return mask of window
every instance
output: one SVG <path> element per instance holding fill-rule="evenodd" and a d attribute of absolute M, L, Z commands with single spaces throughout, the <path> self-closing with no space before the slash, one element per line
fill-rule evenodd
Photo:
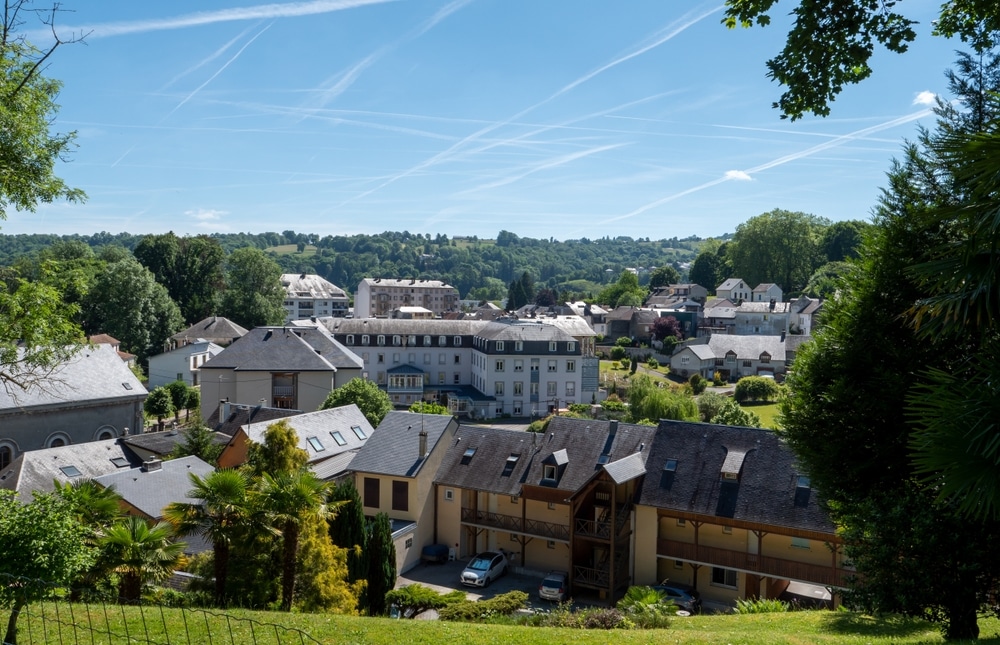
<path fill-rule="evenodd" d="M 439 353 L 439 358 L 438 362 L 442 365 L 446 363 L 446 357 L 442 352 L 440 355 Z"/>
<path fill-rule="evenodd" d="M 736 361 L 736 354 L 731 352 L 726 354 L 726 361 L 730 363 L 735 363 Z"/>
<path fill-rule="evenodd" d="M 393 364 L 399 364 L 400 362 L 400 353 L 398 352 L 394 352 L 393 355 Z"/>
<path fill-rule="evenodd" d="M 369 477 L 365 477 L 363 484 L 363 505 L 367 507 L 378 508 L 380 504 L 380 479 Z"/>
<path fill-rule="evenodd" d="M 447 346 L 447 340 L 446 336 L 439 336 L 438 343 L 438 345 L 442 347 Z"/>
<path fill-rule="evenodd" d="M 519 359 L 515 359 L 514 362 L 514 366 L 513 368 L 514 372 L 522 372 L 523 370 L 523 360 Z"/>
<path fill-rule="evenodd" d="M 571 342 L 567 342 L 567 351 L 571 352 L 575 351 L 575 342 L 569 341 Z"/>
<path fill-rule="evenodd" d="M 408 511 L 408 482 L 394 480 L 392 483 L 392 509 L 395 511 Z"/>
<path fill-rule="evenodd" d="M 337 445 L 342 446 L 346 445 L 347 442 L 340 431 L 331 431 L 330 434 L 337 444 Z"/>
<path fill-rule="evenodd" d="M 460 384 L 460 374 L 458 373 L 454 373 L 453 378 L 453 383 L 457 385 Z"/>
<path fill-rule="evenodd" d="M 522 403 L 519 401 L 515 401 L 513 405 L 513 410 L 512 414 L 515 416 L 522 416 Z"/>
<path fill-rule="evenodd" d="M 432 344 L 432 340 L 430 335 L 425 335 L 423 338 L 423 345 L 426 346 L 431 346 Z"/>
<path fill-rule="evenodd" d="M 377 338 L 377 343 L 380 347 L 385 345 L 385 336 L 383 335 L 378 335 Z"/>
<path fill-rule="evenodd" d="M 417 344 L 417 337 L 414 335 L 410 335 L 408 338 L 408 343 L 411 347 L 415 347 Z"/>
<path fill-rule="evenodd" d="M 675 472 L 677 465 L 677 459 L 668 459 L 665 463 L 663 469 L 666 472 Z"/>
<path fill-rule="evenodd" d="M 509 535 L 509 540 L 513 542 L 518 542 L 518 538 L 516 534 L 512 533 L 510 534 Z"/>
<path fill-rule="evenodd" d="M 573 360 L 568 360 L 566 363 L 566 372 L 571 373 L 575 372 L 575 361 Z"/>
<path fill-rule="evenodd" d="M 363 440 L 367 439 L 367 435 L 360 426 L 355 425 L 352 426 L 352 430 L 359 440 Z"/>
<path fill-rule="evenodd" d="M 712 584 L 715 585 L 733 588 L 737 588 L 737 573 L 735 570 L 720 568 L 722 567 L 713 567 L 712 572 Z"/>
<path fill-rule="evenodd" d="M 557 361 L 555 360 L 549 360 L 547 366 L 547 371 L 551 373 L 557 372 Z"/>
<path fill-rule="evenodd" d="M 346 344 L 349 345 L 354 345 L 354 335 L 350 334 L 346 336 Z"/>
<path fill-rule="evenodd" d="M 556 396 L 557 392 L 557 382 L 553 381 L 549 381 L 547 384 L 547 396 L 552 397 Z"/>
<path fill-rule="evenodd" d="M 362 335 L 362 345 L 366 346 L 370 344 L 370 336 L 368 335 Z"/>
<path fill-rule="evenodd" d="M 523 391 L 523 382 L 517 381 L 519 382 L 514 382 L 513 387 L 513 391 L 514 395 L 522 395 Z"/>
<path fill-rule="evenodd" d="M 471 459 L 475 454 L 478 449 L 474 447 L 472 448 L 468 448 L 463 454 L 463 463 L 468 463 L 467 459 L 468 460 L 472 460 Z"/>
<path fill-rule="evenodd" d="M 514 348 L 516 352 L 520 352 L 523 351 L 523 342 L 521 341 L 515 341 L 515 345 Z"/>
<path fill-rule="evenodd" d="M 495 371 L 498 372 L 503 372 L 504 370 L 504 360 L 496 360 L 495 363 Z"/>
<path fill-rule="evenodd" d="M 445 372 L 439 372 L 438 375 L 438 384 L 445 384 L 446 380 L 446 376 Z"/>
<path fill-rule="evenodd" d="M 454 364 L 460 364 L 461 362 L 461 355 L 459 354 L 455 354 L 454 357 Z"/>
<path fill-rule="evenodd" d="M 676 521 L 676 525 L 679 527 L 685 527 L 686 525 L 686 520 L 682 518 L 678 518 Z"/>
<path fill-rule="evenodd" d="M 503 470 L 501 473 L 501 477 L 508 477 L 511 475 L 519 460 L 520 454 L 518 453 L 511 453 L 507 459 Z M 512 501 L 517 499 L 516 498 L 512 498 Z"/>
<path fill-rule="evenodd" d="M 791 540 L 791 545 L 793 548 L 804 549 L 810 549 L 810 541 L 805 538 L 793 537 Z"/>
<path fill-rule="evenodd" d="M 413 537 L 409 537 L 405 540 L 404 545 L 404 549 L 408 549 L 412 548 L 413 544 Z"/>
<path fill-rule="evenodd" d="M 714 362 L 716 366 L 723 366 L 724 362 L 725 361 L 721 358 L 716 358 Z"/>
<path fill-rule="evenodd" d="M 461 336 L 455 336 L 453 339 L 454 346 L 458 347 L 462 345 L 461 338 Z"/>
<path fill-rule="evenodd" d="M 677 569 L 682 569 L 684 565 L 683 561 L 679 560 L 674 560 L 674 568 Z"/>
<path fill-rule="evenodd" d="M 503 396 L 504 392 L 504 381 L 496 381 L 495 384 L 495 396 Z"/>
<path fill-rule="evenodd" d="M 125 457 L 117 457 L 110 459 L 111 463 L 117 468 L 127 467 L 130 465 L 128 461 Z"/>
<path fill-rule="evenodd" d="M 797 477 L 797 482 L 796 484 L 797 488 L 810 488 L 810 478 L 807 476 L 803 476 L 801 475 Z"/>
<path fill-rule="evenodd" d="M 505 347 L 505 345 L 504 341 L 496 341 L 496 352 L 500 352 L 504 351 Z"/>
<path fill-rule="evenodd" d="M 394 335 L 393 338 L 393 345 L 398 347 L 401 343 L 401 337 L 398 335 Z"/>
<path fill-rule="evenodd" d="M 535 396 L 537 396 L 539 391 L 538 383 L 533 382 L 531 383 L 530 384 L 530 395 Z"/>
<path fill-rule="evenodd" d="M 742 365 L 744 367 L 748 368 L 752 366 L 752 362 L 749 360 L 743 360 Z"/>
<path fill-rule="evenodd" d="M 680 364 L 683 366 L 687 366 L 688 365 L 690 361 L 690 357 L 685 355 L 686 356 L 682 356 L 680 360 Z"/>
<path fill-rule="evenodd" d="M 513 504 L 518 504 L 519 502 L 519 498 L 516 496 L 510 496 L 510 502 Z"/>
<path fill-rule="evenodd" d="M 379 364 L 384 364 L 385 360 L 385 355 L 382 353 L 378 353 L 377 356 L 377 361 L 375 361 Z"/>
<path fill-rule="evenodd" d="M 314 436 L 307 437 L 307 441 L 314 450 L 318 452 L 325 450 L 324 446 L 318 437 Z"/>
<path fill-rule="evenodd" d="M 771 358 L 769 354 L 765 353 L 762 353 L 759 358 L 760 362 L 764 364 L 770 363 Z"/>
<path fill-rule="evenodd" d="M 565 385 L 565 396 L 570 397 L 575 396 L 575 381 L 567 381 Z"/>
<path fill-rule="evenodd" d="M 445 489 L 444 493 L 444 497 L 445 501 L 453 501 L 454 499 L 454 490 L 452 489 Z"/>
<path fill-rule="evenodd" d="M 556 480 L 556 466 L 547 464 L 543 466 L 543 480 Z"/>
<path fill-rule="evenodd" d="M 431 363 L 431 354 L 429 353 L 424 353 L 423 356 L 423 364 L 426 365 L 430 365 Z"/>
<path fill-rule="evenodd" d="M 550 341 L 549 344 L 549 352 L 553 352 L 557 351 L 557 342 L 555 341 Z"/>
<path fill-rule="evenodd" d="M 556 503 L 554 502 L 548 502 L 548 509 L 551 510 L 555 510 L 556 506 Z"/>
<path fill-rule="evenodd" d="M 551 549 L 555 549 L 556 547 L 556 542 L 553 540 L 548 540 L 547 543 L 547 548 Z"/>
<path fill-rule="evenodd" d="M 725 534 L 730 535 L 734 532 L 731 526 L 725 526 L 725 524 L 722 528 L 722 533 Z"/>
<path fill-rule="evenodd" d="M 60 468 L 61 472 L 68 477 L 78 477 L 82 475 L 81 471 L 77 467 L 73 465 L 68 465 Z"/>

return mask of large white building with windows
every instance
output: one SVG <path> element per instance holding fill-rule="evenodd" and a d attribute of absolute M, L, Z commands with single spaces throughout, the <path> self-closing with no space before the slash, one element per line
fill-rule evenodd
<path fill-rule="evenodd" d="M 438 280 L 404 279 L 366 278 L 359 283 L 355 297 L 354 318 L 385 317 L 391 315 L 393 311 L 405 307 L 424 307 L 438 317 L 447 312 L 459 311 L 459 291 L 454 287 Z"/>
<path fill-rule="evenodd" d="M 596 398 L 599 384 L 598 361 L 594 355 L 594 333 L 585 322 L 505 319 L 494 321 L 462 320 L 410 320 L 363 318 L 346 319 L 328 318 L 320 321 L 333 333 L 336 340 L 362 358 L 364 376 L 386 390 L 395 405 L 406 406 L 421 400 L 440 402 L 456 415 L 477 418 L 542 415 L 571 403 L 590 402 Z"/>
<path fill-rule="evenodd" d="M 349 298 L 344 290 L 315 274 L 283 274 L 280 279 L 285 291 L 284 307 L 286 314 L 286 322 L 323 316 L 346 316 L 349 310 Z"/>

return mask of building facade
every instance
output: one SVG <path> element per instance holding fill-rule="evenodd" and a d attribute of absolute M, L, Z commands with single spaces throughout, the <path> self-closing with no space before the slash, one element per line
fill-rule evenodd
<path fill-rule="evenodd" d="M 280 279 L 285 291 L 285 298 L 283 304 L 286 314 L 286 322 L 322 316 L 346 316 L 350 306 L 349 298 L 344 290 L 315 274 L 283 274 Z"/>
<path fill-rule="evenodd" d="M 458 289 L 438 280 L 367 278 L 359 283 L 355 297 L 354 314 L 356 318 L 386 317 L 391 315 L 394 310 L 409 306 L 424 307 L 438 317 L 447 312 L 454 312 L 460 310 Z"/>

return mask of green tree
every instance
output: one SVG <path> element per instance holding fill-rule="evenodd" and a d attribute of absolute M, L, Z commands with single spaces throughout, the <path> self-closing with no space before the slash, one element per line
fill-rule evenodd
<path fill-rule="evenodd" d="M 225 257 L 224 251 L 217 240 L 208 236 L 186 237 L 179 238 L 171 232 L 161 235 L 146 235 L 135 247 L 134 254 L 138 261 L 150 270 L 180 308 L 185 323 L 194 323 L 214 313 L 217 306 L 217 294 L 222 291 L 224 284 L 223 264 Z"/>
<path fill-rule="evenodd" d="M 186 399 L 186 420 L 188 420 L 190 415 L 190 411 L 193 410 L 200 412 L 201 401 L 200 388 L 192 386 L 193 387 L 189 387 Z"/>
<path fill-rule="evenodd" d="M 193 486 L 186 496 L 200 501 L 193 503 L 173 502 L 164 509 L 164 517 L 173 524 L 181 535 L 198 534 L 205 536 L 212 542 L 215 586 L 215 601 L 218 606 L 226 606 L 227 578 L 230 564 L 229 557 L 233 542 L 246 534 L 247 528 L 259 518 L 259 514 L 253 503 L 250 482 L 245 474 L 236 470 L 217 470 L 202 478 L 192 473 L 188 475 Z"/>
<path fill-rule="evenodd" d="M 315 515 L 307 515 L 304 520 L 300 533 L 300 548 L 297 566 L 297 579 L 295 593 L 297 606 L 303 611 L 317 612 L 321 611 L 339 614 L 357 614 L 359 603 L 365 584 L 364 580 L 349 583 L 346 549 L 338 548 L 331 542 L 325 521 Z"/>
<path fill-rule="evenodd" d="M 170 336 L 182 327 L 180 311 L 163 286 L 158 283 L 150 272 L 131 256 L 119 261 L 107 264 L 98 275 L 92 290 L 88 293 L 84 307 L 84 327 L 88 334 L 107 333 L 121 341 L 123 348 L 137 355 L 139 363 L 144 365 L 149 356 L 161 352 Z"/>
<path fill-rule="evenodd" d="M 93 563 L 93 550 L 87 546 L 88 529 L 76 520 L 74 509 L 69 502 L 55 495 L 36 493 L 32 503 L 22 504 L 12 491 L 1 490 L 0 495 L 0 551 L 4 556 L 0 561 L 0 575 L 6 580 L 0 587 L 0 601 L 11 610 L 3 643 L 17 644 L 17 622 L 22 609 L 30 602 L 41 599 L 53 590 L 48 585 L 66 585 Z"/>
<path fill-rule="evenodd" d="M 786 88 L 774 106 L 781 110 L 782 118 L 798 119 L 808 112 L 822 116 L 830 114 L 830 105 L 846 84 L 858 83 L 871 75 L 870 60 L 878 44 L 895 53 L 905 52 L 916 37 L 915 21 L 896 11 L 899 1 L 888 4 L 863 0 L 801 0 L 792 11 L 795 21 L 787 36 L 784 50 L 767 62 L 767 75 Z M 996 34 L 1000 32 L 1000 14 L 995 3 L 985 0 L 964 0 L 942 4 L 938 20 L 934 23 L 934 34 L 947 37 L 958 36 L 979 54 L 996 45 Z M 725 23 L 728 28 L 768 25 L 775 0 L 727 0 Z M 816 38 L 816 33 L 822 33 L 824 38 Z"/>
<path fill-rule="evenodd" d="M 143 405 L 145 413 L 150 416 L 156 416 L 160 431 L 163 429 L 163 419 L 174 412 L 173 402 L 169 390 L 165 387 L 158 387 L 149 393 Z"/>
<path fill-rule="evenodd" d="M 332 511 L 326 503 L 326 484 L 311 472 L 300 468 L 292 472 L 279 472 L 273 476 L 265 471 L 262 476 L 259 490 L 260 500 L 264 510 L 281 535 L 282 558 L 281 610 L 291 612 L 296 578 L 296 564 L 298 553 L 300 531 L 307 518 L 315 518 L 326 520 Z"/>
<path fill-rule="evenodd" d="M 603 289 L 597 296 L 597 300 L 611 308 L 619 306 L 637 306 L 642 304 L 647 294 L 647 290 L 640 286 L 637 275 L 631 271 L 625 270 L 620 274 L 618 281 Z"/>
<path fill-rule="evenodd" d="M 817 269 L 810 277 L 804 289 L 804 295 L 815 298 L 828 299 L 836 293 L 840 280 L 850 271 L 850 262 L 828 262 Z"/>
<path fill-rule="evenodd" d="M 840 262 L 857 257 L 858 250 L 861 244 L 865 229 L 870 226 L 867 222 L 856 220 L 846 220 L 833 223 L 825 229 L 819 242 L 821 252 L 825 257 L 827 262 Z"/>
<path fill-rule="evenodd" d="M 171 457 L 176 458 L 187 456 L 195 456 L 209 464 L 216 464 L 226 444 L 214 442 L 215 433 L 211 431 L 203 424 L 199 422 L 183 432 L 184 441 L 176 444 L 171 453 Z"/>
<path fill-rule="evenodd" d="M 676 268 L 669 264 L 666 264 L 655 269 L 650 275 L 649 282 L 649 286 L 651 290 L 656 288 L 668 286 L 672 284 L 676 284 L 680 282 L 680 275 Z"/>
<path fill-rule="evenodd" d="M 630 422 L 636 423 L 642 420 L 657 422 L 661 419 L 669 419 L 693 421 L 699 421 L 698 408 L 692 396 L 663 387 L 646 375 L 639 375 L 631 378 L 628 393 L 629 412 L 628 417 Z"/>
<path fill-rule="evenodd" d="M 266 428 L 262 443 L 253 442 L 249 445 L 247 464 L 250 472 L 257 476 L 268 474 L 275 476 L 282 474 L 290 474 L 298 471 L 308 462 L 308 452 L 298 447 L 299 441 L 298 435 L 285 418 L 271 424 Z"/>
<path fill-rule="evenodd" d="M 693 262 L 689 272 L 689 282 L 705 287 L 711 292 L 728 277 L 729 269 L 725 253 L 728 248 L 728 244 L 723 245 L 718 240 L 710 239 L 705 243 Z"/>
<path fill-rule="evenodd" d="M 188 407 L 187 402 L 187 398 L 190 388 L 181 380 L 176 380 L 164 386 L 170 394 L 175 420 L 179 422 L 179 412 Z"/>
<path fill-rule="evenodd" d="M 759 415 L 751 411 L 743 409 L 734 399 L 724 396 L 724 400 L 719 408 L 709 420 L 710 422 L 715 424 L 750 427 L 764 427 Z"/>
<path fill-rule="evenodd" d="M 329 534 L 333 544 L 347 550 L 346 561 L 348 572 L 347 581 L 352 584 L 367 577 L 368 564 L 364 554 L 367 549 L 367 539 L 366 522 L 361 499 L 353 480 L 348 478 L 335 486 L 330 493 L 329 498 L 331 502 L 344 502 L 335 516 L 329 519 Z"/>
<path fill-rule="evenodd" d="M 716 415 L 720 412 L 730 398 L 722 394 L 715 392 L 705 392 L 697 397 L 697 403 L 700 417 L 702 422 L 711 422 Z"/>
<path fill-rule="evenodd" d="M 143 587 L 150 582 L 157 582 L 168 578 L 180 562 L 186 543 L 173 541 L 174 529 L 169 523 L 161 521 L 151 527 L 143 517 L 129 516 L 110 526 L 99 541 L 101 567 L 114 572 L 119 576 L 119 602 L 123 604 L 133 604 L 140 601 Z"/>
<path fill-rule="evenodd" d="M 829 223 L 825 219 L 803 213 L 776 209 L 749 219 L 738 226 L 732 240 L 727 249 L 727 257 L 731 265 L 733 276 L 742 278 L 752 286 L 763 283 L 777 283 L 785 293 L 800 292 L 805 286 L 811 274 L 821 263 L 819 247 L 819 239 Z"/>
<path fill-rule="evenodd" d="M 744 404 L 748 402 L 767 402 L 777 400 L 780 394 L 780 388 L 773 378 L 768 378 L 761 376 L 746 376 L 739 379 L 735 388 L 733 398 L 740 404 Z"/>
<path fill-rule="evenodd" d="M 394 588 L 397 576 L 395 547 L 392 538 L 391 523 L 387 513 L 378 513 L 371 523 L 367 554 L 369 569 L 367 579 L 367 614 L 371 616 L 382 616 L 388 613 L 386 594 Z"/>
<path fill-rule="evenodd" d="M 446 415 L 451 415 L 447 407 L 433 402 L 419 401 L 414 403 L 409 407 L 408 411 L 423 414 Z"/>
<path fill-rule="evenodd" d="M 344 385 L 332 391 L 321 404 L 320 409 L 323 410 L 351 404 L 355 404 L 373 427 L 377 427 L 381 421 L 393 408 L 392 402 L 387 393 L 379 388 L 374 382 L 360 378 L 354 378 Z"/>
<path fill-rule="evenodd" d="M 265 325 L 281 324 L 285 317 L 283 305 L 285 294 L 280 278 L 282 272 L 280 266 L 261 250 L 254 248 L 242 248 L 233 252 L 226 260 L 226 288 L 223 293 L 220 306 L 223 315 L 243 326 L 249 328 Z"/>

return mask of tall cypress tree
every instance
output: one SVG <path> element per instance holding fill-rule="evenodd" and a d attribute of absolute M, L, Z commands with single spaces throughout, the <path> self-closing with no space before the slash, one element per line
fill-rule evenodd
<path fill-rule="evenodd" d="M 367 557 L 368 561 L 368 570 L 367 611 L 370 616 L 381 616 L 387 614 L 386 594 L 394 588 L 397 576 L 395 548 L 392 539 L 391 523 L 387 514 L 379 513 L 375 518 L 371 526 L 371 533 L 369 537 Z"/>
<path fill-rule="evenodd" d="M 347 563 L 348 571 L 348 583 L 368 578 L 368 563 L 366 559 L 367 543 L 366 522 L 359 493 L 353 481 L 349 479 L 333 487 L 330 496 L 330 503 L 343 501 L 348 502 L 339 508 L 334 518 L 329 521 L 329 532 L 332 542 L 337 546 L 348 549 Z"/>

